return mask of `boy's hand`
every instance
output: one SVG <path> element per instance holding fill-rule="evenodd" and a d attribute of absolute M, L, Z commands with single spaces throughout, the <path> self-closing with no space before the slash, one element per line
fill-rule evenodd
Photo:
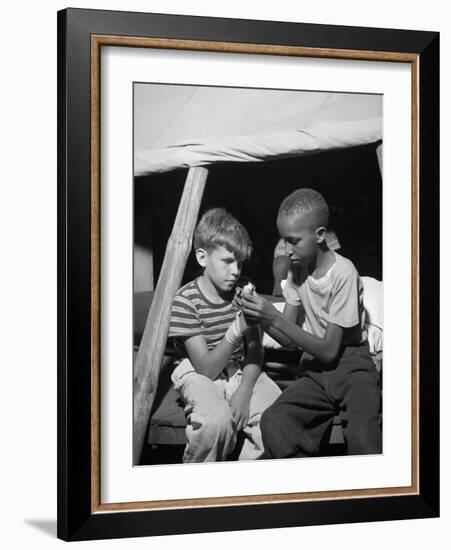
<path fill-rule="evenodd" d="M 244 314 L 251 322 L 254 321 L 264 325 L 271 325 L 277 313 L 276 308 L 268 301 L 255 293 L 253 294 L 245 294 L 241 296 L 241 307 Z"/>
<path fill-rule="evenodd" d="M 239 386 L 238 388 L 232 395 L 229 402 L 232 412 L 233 417 L 237 426 L 237 430 L 242 430 L 246 425 L 249 419 L 249 410 L 250 400 L 252 392 L 246 389 L 242 386 Z"/>
<path fill-rule="evenodd" d="M 240 287 L 235 288 L 235 294 L 232 303 L 235 308 L 243 312 L 243 319 L 248 326 L 246 327 L 252 326 L 258 324 L 258 320 L 246 316 L 243 308 L 243 300 L 242 302 L 244 296 L 251 296 L 256 295 L 255 290 L 251 293 L 245 291 Z"/>
<path fill-rule="evenodd" d="M 240 287 L 236 287 L 235 290 L 234 299 L 233 297 L 232 303 L 235 308 L 236 309 L 241 310 L 242 308 L 241 300 L 242 292 L 242 288 Z"/>

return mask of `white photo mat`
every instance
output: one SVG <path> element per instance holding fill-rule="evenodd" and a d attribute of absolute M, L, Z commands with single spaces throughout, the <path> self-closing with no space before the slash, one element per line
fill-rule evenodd
<path fill-rule="evenodd" d="M 410 486 L 412 473 L 411 442 L 411 289 L 411 65 L 402 63 L 166 50 L 104 46 L 101 50 L 101 416 L 101 503 L 108 503 L 361 489 Z M 133 405 L 133 171 L 133 82 L 145 82 L 369 93 L 383 93 L 383 242 L 384 320 L 383 454 L 375 456 L 352 456 L 196 464 L 132 466 Z"/>

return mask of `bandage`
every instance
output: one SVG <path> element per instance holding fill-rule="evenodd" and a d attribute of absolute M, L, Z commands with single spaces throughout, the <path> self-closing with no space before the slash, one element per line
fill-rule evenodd
<path fill-rule="evenodd" d="M 225 334 L 225 337 L 228 342 L 233 345 L 237 345 L 240 344 L 244 333 L 248 326 L 241 311 L 239 311 L 235 317 L 234 321 L 230 325 Z"/>

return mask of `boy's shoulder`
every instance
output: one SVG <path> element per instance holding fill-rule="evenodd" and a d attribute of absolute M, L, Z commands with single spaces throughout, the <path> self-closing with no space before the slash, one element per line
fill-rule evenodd
<path fill-rule="evenodd" d="M 180 288 L 179 289 L 174 296 L 171 308 L 171 319 L 182 316 L 182 317 L 191 316 L 198 317 L 200 308 L 202 302 L 195 280 L 187 283 Z"/>
<path fill-rule="evenodd" d="M 199 292 L 198 293 L 197 285 L 195 280 L 193 280 L 180 287 L 178 291 L 176 292 L 175 297 L 181 297 L 189 299 L 193 297 L 198 296 Z"/>
<path fill-rule="evenodd" d="M 332 272 L 330 284 L 332 292 L 341 292 L 342 289 L 352 287 L 356 287 L 360 294 L 363 290 L 363 284 L 359 273 L 353 262 L 349 259 L 335 252 L 336 258 L 336 263 Z"/>
<path fill-rule="evenodd" d="M 181 287 L 176 293 L 173 300 L 173 306 L 181 305 L 190 309 L 198 309 L 199 305 L 203 303 L 201 294 L 198 287 L 196 280 L 192 280 Z"/>
<path fill-rule="evenodd" d="M 334 252 L 336 260 L 336 264 L 334 270 L 338 274 L 343 276 L 350 275 L 359 275 L 357 270 L 354 264 L 350 259 L 345 257 L 341 255 L 336 252 Z"/>

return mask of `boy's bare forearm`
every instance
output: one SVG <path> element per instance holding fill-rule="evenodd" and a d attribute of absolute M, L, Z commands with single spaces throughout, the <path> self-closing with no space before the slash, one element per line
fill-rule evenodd
<path fill-rule="evenodd" d="M 233 352 L 236 346 L 231 344 L 224 338 L 223 338 L 215 348 L 205 353 L 196 369 L 199 374 L 203 374 L 214 381 L 220 373 L 229 363 Z"/>
<path fill-rule="evenodd" d="M 265 325 L 264 328 L 265 332 L 267 333 L 275 340 L 284 347 L 289 348 L 295 348 L 297 347 L 289 337 L 288 337 L 281 331 L 272 325 Z"/>
<path fill-rule="evenodd" d="M 327 330 L 326 336 L 322 338 L 309 333 L 300 328 L 298 325 L 287 318 L 282 314 L 278 312 L 271 324 L 272 329 L 282 334 L 291 341 L 291 343 L 301 348 L 321 361 L 325 363 L 330 363 L 336 358 L 339 347 L 339 342 L 336 337 L 334 341 L 327 338 Z"/>
<path fill-rule="evenodd" d="M 261 329 L 258 325 L 254 325 L 247 330 L 245 334 L 246 352 L 243 363 L 243 371 L 241 383 L 237 391 L 246 393 L 250 399 L 256 382 L 261 373 L 264 357 L 264 352 L 262 344 L 262 336 Z"/>
<path fill-rule="evenodd" d="M 242 381 L 240 386 L 252 392 L 254 386 L 259 376 L 260 376 L 264 359 L 264 351 L 260 340 L 251 340 L 247 346 L 247 352 L 244 360 Z"/>
<path fill-rule="evenodd" d="M 196 371 L 214 380 L 229 363 L 234 352 L 237 347 L 237 344 L 231 344 L 225 336 L 217 345 L 217 346 L 211 350 L 205 352 L 194 364 Z M 249 383 L 253 385 L 257 379 L 263 363 L 264 354 L 261 339 L 260 330 L 257 325 L 248 330 L 246 334 L 247 345 L 246 354 L 244 361 L 244 370 L 246 385 Z M 249 368 L 254 364 L 256 368 Z M 258 369 L 258 374 L 253 373 Z M 194 356 L 190 359 L 193 361 Z"/>
<path fill-rule="evenodd" d="M 243 372 L 242 379 L 241 383 L 239 387 L 240 391 L 245 391 L 251 394 L 253 390 L 254 386 L 260 375 L 262 370 L 262 366 L 257 363 L 248 363 L 243 366 Z"/>

